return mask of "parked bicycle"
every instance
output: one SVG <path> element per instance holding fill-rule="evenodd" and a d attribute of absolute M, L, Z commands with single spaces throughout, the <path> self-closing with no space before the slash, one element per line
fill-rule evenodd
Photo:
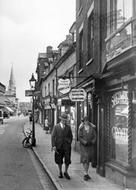
<path fill-rule="evenodd" d="M 22 143 L 23 147 L 26 148 L 32 148 L 32 131 L 33 130 L 29 129 L 30 130 L 25 132 L 26 136 L 23 140 Z"/>

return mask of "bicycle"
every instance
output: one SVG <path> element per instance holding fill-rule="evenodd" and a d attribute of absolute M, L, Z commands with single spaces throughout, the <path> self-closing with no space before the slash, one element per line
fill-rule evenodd
<path fill-rule="evenodd" d="M 29 132 L 27 131 L 25 132 L 26 136 L 23 140 L 22 143 L 23 147 L 26 148 L 32 148 L 32 131 L 33 130 L 29 129 L 30 131 Z"/>

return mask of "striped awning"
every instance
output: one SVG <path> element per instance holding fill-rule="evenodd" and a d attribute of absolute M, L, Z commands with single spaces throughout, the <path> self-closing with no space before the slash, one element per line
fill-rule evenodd
<path fill-rule="evenodd" d="M 6 106 L 5 105 L 5 110 L 6 108 L 9 112 L 13 113 L 14 112 L 10 107 Z"/>

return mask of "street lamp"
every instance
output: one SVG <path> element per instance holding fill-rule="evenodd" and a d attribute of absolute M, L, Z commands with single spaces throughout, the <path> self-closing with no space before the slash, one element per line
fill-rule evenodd
<path fill-rule="evenodd" d="M 36 79 L 34 78 L 34 74 L 32 73 L 31 79 L 29 81 L 32 92 L 32 146 L 36 146 L 35 129 L 34 114 L 34 95 L 35 85 Z"/>

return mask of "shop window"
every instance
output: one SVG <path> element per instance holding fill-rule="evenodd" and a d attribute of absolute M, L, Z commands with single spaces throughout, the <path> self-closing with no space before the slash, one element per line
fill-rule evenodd
<path fill-rule="evenodd" d="M 87 104 L 88 108 L 87 106 L 88 112 L 89 121 L 93 121 L 92 114 L 93 100 L 92 94 L 90 91 L 87 95 Z"/>
<path fill-rule="evenodd" d="M 87 111 L 87 101 L 84 101 L 84 116 L 88 116 Z"/>
<path fill-rule="evenodd" d="M 114 93 L 111 100 L 111 112 L 110 116 L 111 126 L 112 147 L 112 151 L 111 158 L 117 161 L 123 163 L 121 164 L 126 165 L 128 161 L 128 98 L 127 91 L 122 91 Z"/>
<path fill-rule="evenodd" d="M 132 164 L 136 169 L 136 91 L 133 91 L 132 107 Z"/>
<path fill-rule="evenodd" d="M 79 106 L 80 108 L 80 115 L 82 119 L 84 116 L 84 106 L 83 102 L 80 102 Z"/>

